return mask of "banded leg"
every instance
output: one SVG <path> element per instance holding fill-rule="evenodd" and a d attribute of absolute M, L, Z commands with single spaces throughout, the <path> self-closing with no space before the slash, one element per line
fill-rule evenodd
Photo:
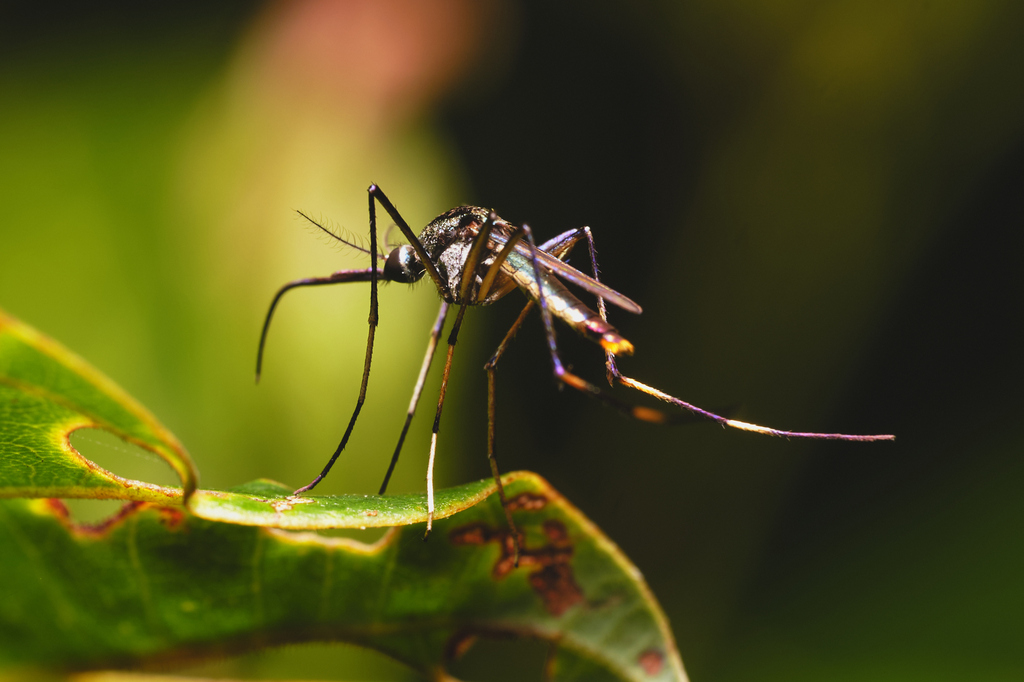
<path fill-rule="evenodd" d="M 432 529 L 434 510 L 433 468 L 435 459 L 436 447 L 444 401 L 455 347 L 458 335 L 467 306 L 463 303 L 460 307 L 448 339 L 448 348 L 434 421 L 432 430 L 426 479 L 427 484 L 428 516 L 427 526 L 424 539 L 428 537 Z"/>
<path fill-rule="evenodd" d="M 780 437 L 825 440 L 839 440 L 869 442 L 895 439 L 894 435 L 862 435 L 831 433 L 801 432 L 775 429 L 728 418 L 696 406 L 622 374 L 617 367 L 615 354 L 606 350 L 606 376 L 610 385 L 617 383 L 634 389 L 680 408 L 697 417 L 715 422 L 725 426 L 751 432 Z M 587 238 L 593 279 L 599 280 L 599 273 L 593 236 L 589 228 L 582 228 Z M 598 296 L 598 311 L 601 318 L 607 322 L 607 308 L 603 299 Z"/>
<path fill-rule="evenodd" d="M 424 539 L 431 533 L 434 511 L 433 469 L 441 417 L 455 346 L 467 306 L 473 302 L 469 300 L 470 289 L 475 282 L 477 269 L 484 258 L 489 235 L 493 229 L 497 217 L 492 211 L 479 230 L 468 252 L 460 274 L 459 291 L 460 308 L 448 339 L 448 349 L 431 438 L 427 474 L 428 520 Z M 501 256 L 495 259 L 500 264 Z"/>
<path fill-rule="evenodd" d="M 558 381 L 598 400 L 610 407 L 636 419 L 653 423 L 667 423 L 675 420 L 671 417 L 657 410 L 639 406 L 635 406 L 620 400 L 598 387 L 566 369 L 559 356 L 552 316 L 547 304 L 543 286 L 538 286 L 538 301 L 554 375 Z M 522 226 L 531 249 L 531 260 L 536 280 L 541 283 L 541 269 L 536 256 L 536 247 L 531 231 L 527 225 Z"/>
<path fill-rule="evenodd" d="M 294 494 L 300 494 L 311 490 L 326 476 L 345 447 L 350 437 L 357 419 L 365 400 L 371 364 L 375 332 L 378 321 L 378 272 L 376 267 L 377 255 L 377 237 L 375 207 L 375 186 L 371 185 L 368 191 L 368 204 L 370 228 L 370 245 L 369 252 L 371 260 L 370 277 L 370 308 L 368 318 L 368 333 L 362 378 L 356 405 L 342 438 L 335 451 L 322 471 L 308 484 L 296 490 Z"/>
<path fill-rule="evenodd" d="M 779 437 L 821 440 L 835 440 L 865 442 L 895 440 L 895 436 L 890 434 L 865 435 L 833 433 L 805 432 L 782 430 L 728 418 L 696 406 L 622 374 L 612 358 L 609 363 L 611 375 L 617 382 L 680 408 L 695 416 L 729 427 L 750 432 Z"/>
<path fill-rule="evenodd" d="M 397 462 L 413 417 L 415 413 L 434 354 L 436 350 L 438 340 L 445 321 L 448 309 L 448 303 L 442 302 L 438 315 L 429 337 L 427 349 L 408 409 L 406 418 L 390 463 L 378 494 L 384 495 Z"/>

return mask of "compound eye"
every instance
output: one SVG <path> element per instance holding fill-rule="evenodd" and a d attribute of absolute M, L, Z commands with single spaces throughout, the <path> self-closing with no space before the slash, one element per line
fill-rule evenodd
<path fill-rule="evenodd" d="M 402 283 L 412 283 L 419 280 L 425 271 L 424 267 L 417 257 L 414 248 L 409 245 L 403 245 L 391 251 L 384 264 L 384 275 L 387 280 Z"/>

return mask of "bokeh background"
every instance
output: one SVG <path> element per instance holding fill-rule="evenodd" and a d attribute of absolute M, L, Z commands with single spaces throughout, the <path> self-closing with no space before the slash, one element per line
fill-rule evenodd
<path fill-rule="evenodd" d="M 557 390 L 550 378 L 538 320 L 529 323 L 499 369 L 499 463 L 542 473 L 602 527 L 641 568 L 669 616 L 687 669 L 695 681 L 1024 680 L 1024 325 L 1024 5 L 1014 0 L 697 0 L 270 2 L 6 2 L 0 5 L 0 305 L 80 353 L 150 407 L 191 449 L 206 487 L 227 487 L 264 475 L 299 486 L 318 472 L 349 418 L 361 370 L 368 294 L 363 284 L 290 293 L 275 319 L 260 387 L 251 374 L 262 315 L 276 287 L 291 279 L 364 265 L 364 258 L 326 242 L 293 213 L 300 208 L 365 241 L 367 185 L 379 182 L 415 229 L 458 203 L 482 204 L 546 237 L 583 224 L 594 227 L 605 280 L 645 306 L 642 317 L 613 319 L 638 349 L 626 372 L 707 408 L 739 406 L 739 418 L 783 428 L 898 434 L 895 445 L 788 442 L 701 425 L 665 429 L 631 422 L 578 395 Z M 426 283 L 384 287 L 369 400 L 348 450 L 320 492 L 375 492 L 399 429 L 438 302 Z M 469 311 L 442 428 L 437 481 L 445 486 L 486 476 L 484 362 L 519 310 L 518 292 L 493 308 Z M 202 674 L 351 679 L 409 679 L 397 665 L 343 645 L 260 652 L 201 668 Z M 430 419 L 438 378 L 436 368 L 392 485 L 393 492 L 422 490 Z M 476 679 L 524 679 L 540 652 L 499 646 L 471 656 L 462 675 Z M 601 378 L 601 352 L 562 331 L 566 358 L 582 373 Z"/>

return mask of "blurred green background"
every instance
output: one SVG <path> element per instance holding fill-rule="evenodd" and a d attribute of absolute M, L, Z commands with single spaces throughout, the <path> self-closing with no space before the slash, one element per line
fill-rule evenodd
<path fill-rule="evenodd" d="M 642 317 L 612 319 L 638 349 L 623 371 L 704 407 L 739 406 L 738 418 L 782 428 L 898 434 L 896 444 L 790 443 L 702 425 L 665 429 L 631 422 L 552 383 L 537 319 L 528 324 L 499 368 L 499 463 L 542 473 L 608 533 L 640 567 L 669 616 L 687 669 L 696 682 L 763 680 L 1024 680 L 1024 335 L 1021 331 L 1024 243 L 1024 5 L 1013 0 L 597 1 L 177 2 L 173 4 L 9 2 L 0 5 L 0 305 L 83 355 L 153 410 L 189 447 L 207 487 L 226 487 L 263 475 L 300 486 L 317 472 L 336 444 L 357 395 L 369 295 L 363 284 L 290 293 L 276 317 L 258 390 L 251 378 L 261 318 L 276 287 L 291 279 L 364 265 L 364 259 L 326 242 L 293 213 L 300 208 L 365 241 L 367 185 L 379 182 L 415 229 L 461 202 L 491 206 L 511 222 L 528 222 L 542 238 L 585 223 L 594 229 L 605 280 L 645 306 Z M 387 466 L 437 306 L 431 284 L 384 286 L 369 399 L 349 448 L 319 491 L 373 493 Z M 484 362 L 520 309 L 517 292 L 490 309 L 470 310 L 460 343 L 439 446 L 438 485 L 486 477 Z M 202 672 L 302 678 L 405 679 L 399 668 L 345 646 L 254 654 Z M 422 491 L 436 367 L 390 490 Z M 562 331 L 566 359 L 586 376 L 602 377 L 600 351 Z M 464 676 L 498 680 L 501 666 L 479 654 Z"/>

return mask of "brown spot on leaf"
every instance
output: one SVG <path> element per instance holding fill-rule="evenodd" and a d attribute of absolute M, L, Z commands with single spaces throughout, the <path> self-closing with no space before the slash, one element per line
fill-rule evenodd
<path fill-rule="evenodd" d="M 504 533 L 499 540 L 502 547 L 502 553 L 500 557 L 493 567 L 492 572 L 497 578 L 503 578 L 513 571 L 516 567 L 515 558 L 515 549 L 511 533 Z M 520 562 L 522 565 L 522 560 L 526 550 L 520 552 Z M 521 543 L 524 541 L 520 538 Z"/>
<path fill-rule="evenodd" d="M 664 654 L 660 651 L 656 649 L 648 649 L 641 653 L 638 658 L 638 663 L 645 673 L 652 676 L 656 675 L 662 670 L 664 663 Z"/>
<path fill-rule="evenodd" d="M 524 536 L 520 536 L 521 551 L 519 557 L 519 568 L 534 568 L 528 577 L 529 584 L 542 599 L 547 611 L 556 617 L 561 615 L 570 607 L 585 600 L 582 591 L 576 582 L 571 564 L 574 548 L 564 523 L 555 519 L 546 519 L 542 527 L 549 542 L 541 547 L 529 548 L 526 544 Z M 449 534 L 449 540 L 455 545 L 484 545 L 494 541 L 502 550 L 492 570 L 494 577 L 501 580 L 515 570 L 515 547 L 511 533 L 507 528 L 495 529 L 482 522 L 475 522 L 452 530 Z"/>
<path fill-rule="evenodd" d="M 571 566 L 567 563 L 549 564 L 530 575 L 529 580 L 532 587 L 542 598 L 548 611 L 556 617 L 560 616 L 572 606 L 583 601 L 582 591 L 574 578 Z"/>
<path fill-rule="evenodd" d="M 449 539 L 452 544 L 457 545 L 483 545 L 491 540 L 493 533 L 486 524 L 477 522 L 452 530 L 449 534 Z"/>
<path fill-rule="evenodd" d="M 546 496 L 537 493 L 526 492 L 507 500 L 507 509 L 511 512 L 522 510 L 529 511 L 535 511 L 544 508 L 548 501 Z"/>
<path fill-rule="evenodd" d="M 550 540 L 556 544 L 563 544 L 568 541 L 568 532 L 564 525 L 561 521 L 554 519 L 549 519 L 544 522 L 543 527 L 545 533 Z"/>

